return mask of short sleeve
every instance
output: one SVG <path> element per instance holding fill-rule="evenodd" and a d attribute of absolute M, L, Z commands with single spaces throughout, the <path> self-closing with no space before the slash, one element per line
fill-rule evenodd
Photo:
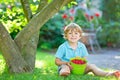
<path fill-rule="evenodd" d="M 55 55 L 55 57 L 60 58 L 58 59 L 62 59 L 63 55 L 64 57 L 65 49 L 63 45 L 62 45 L 60 46 L 59 46 L 57 51 Z"/>

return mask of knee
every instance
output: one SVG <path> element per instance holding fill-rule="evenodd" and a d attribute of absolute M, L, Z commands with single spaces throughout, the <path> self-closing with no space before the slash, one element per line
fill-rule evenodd
<path fill-rule="evenodd" d="M 59 72 L 60 76 L 68 76 L 70 73 L 70 69 L 67 65 L 63 65 L 62 64 L 61 69 Z"/>
<path fill-rule="evenodd" d="M 87 68 L 92 69 L 97 66 L 94 64 L 87 64 Z"/>

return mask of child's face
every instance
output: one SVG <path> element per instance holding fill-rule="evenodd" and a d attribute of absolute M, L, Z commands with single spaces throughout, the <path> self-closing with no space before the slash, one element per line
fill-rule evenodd
<path fill-rule="evenodd" d="M 66 37 L 68 41 L 73 43 L 78 42 L 78 41 L 80 38 L 80 34 L 77 30 L 73 29 L 74 30 L 69 30 L 66 36 Z"/>

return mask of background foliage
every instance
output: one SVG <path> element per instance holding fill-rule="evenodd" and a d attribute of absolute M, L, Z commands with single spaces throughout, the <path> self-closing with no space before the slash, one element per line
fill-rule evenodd
<path fill-rule="evenodd" d="M 76 4 L 76 5 L 72 5 L 70 4 L 64 7 L 54 16 L 45 24 L 43 26 L 40 31 L 40 35 L 38 47 L 44 49 L 51 49 L 57 48 L 63 41 L 64 43 L 63 34 L 62 36 L 64 26 L 70 22 L 74 22 L 73 21 L 80 25 L 83 29 L 89 29 L 91 25 L 89 21 L 88 22 L 85 16 L 85 15 L 82 10 L 78 10 L 74 17 L 69 15 L 68 11 L 67 13 L 65 12 L 69 10 L 70 9 L 75 7 L 78 5 L 75 3 L 72 4 Z M 99 24 L 101 27 L 102 25 L 102 29 L 101 31 L 97 33 L 97 37 L 101 46 L 104 47 L 120 47 L 118 44 L 120 44 L 120 22 L 119 24 L 120 18 L 120 2 L 117 0 L 108 0 L 110 1 L 101 0 L 100 8 L 103 12 L 103 16 L 101 18 L 97 19 L 94 18 L 92 21 L 97 28 Z M 0 21 L 2 21 L 8 30 L 12 37 L 13 38 L 15 38 L 16 34 L 27 24 L 27 20 L 26 20 L 24 15 L 23 12 L 21 5 L 19 2 L 19 0 L 3 0 L 1 1 L 0 2 Z M 34 15 L 35 10 L 36 10 L 38 5 L 38 1 L 36 0 L 30 0 L 31 6 Z M 68 17 L 72 17 L 70 18 L 74 20 L 72 20 L 63 18 L 64 13 Z M 98 22 L 96 25 L 96 21 Z M 111 6 L 112 5 L 114 6 Z"/>
<path fill-rule="evenodd" d="M 103 12 L 103 16 L 101 21 L 100 22 L 101 26 L 102 24 L 102 32 L 98 35 L 99 41 L 101 44 L 101 45 L 105 46 L 114 47 L 120 47 L 119 43 L 120 45 L 120 30 L 119 32 L 120 28 L 120 22 L 119 24 L 120 18 L 120 2 L 118 0 L 112 1 L 114 0 L 105 1 L 107 0 L 101 0 L 101 4 L 102 2 L 100 10 L 101 9 Z M 111 6 L 112 5 L 114 6 Z"/>
<path fill-rule="evenodd" d="M 60 14 L 57 14 L 44 25 L 43 26 L 40 31 L 40 35 L 39 42 L 38 46 L 41 48 L 46 49 L 56 48 L 57 47 L 64 41 L 62 32 L 64 27 L 63 20 Z"/>

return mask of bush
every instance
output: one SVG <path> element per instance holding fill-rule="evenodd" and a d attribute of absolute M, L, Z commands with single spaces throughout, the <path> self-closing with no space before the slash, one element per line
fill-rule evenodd
<path fill-rule="evenodd" d="M 76 23 L 82 27 L 84 29 L 90 29 L 90 22 L 88 22 L 84 15 L 84 14 L 82 10 L 77 10 L 75 17 L 75 23 Z"/>
<path fill-rule="evenodd" d="M 64 27 L 64 23 L 62 18 L 60 14 L 55 15 L 53 18 L 52 18 L 45 24 L 43 26 L 40 31 L 40 34 L 38 47 L 46 49 L 56 48 L 57 47 L 64 41 L 62 33 L 64 32 L 62 32 Z"/>
<path fill-rule="evenodd" d="M 0 18 L 1 16 L 0 20 L 2 23 L 3 21 L 3 23 L 8 30 L 12 38 L 16 38 L 15 37 L 20 30 L 22 30 L 22 29 L 26 24 L 27 22 L 24 16 L 24 14 L 22 10 L 22 7 L 21 9 L 19 5 L 12 6 L 12 4 L 8 4 L 4 5 L 6 4 L 2 4 L 0 5 L 4 7 L 1 9 L 0 10 Z"/>
<path fill-rule="evenodd" d="M 120 28 L 120 23 L 116 22 L 109 22 L 111 23 L 104 24 L 102 28 L 102 32 L 98 33 L 98 37 L 99 41 L 102 46 L 115 47 L 120 47 L 119 44 L 120 44 L 119 40 L 120 42 L 120 30 L 119 32 Z"/>

